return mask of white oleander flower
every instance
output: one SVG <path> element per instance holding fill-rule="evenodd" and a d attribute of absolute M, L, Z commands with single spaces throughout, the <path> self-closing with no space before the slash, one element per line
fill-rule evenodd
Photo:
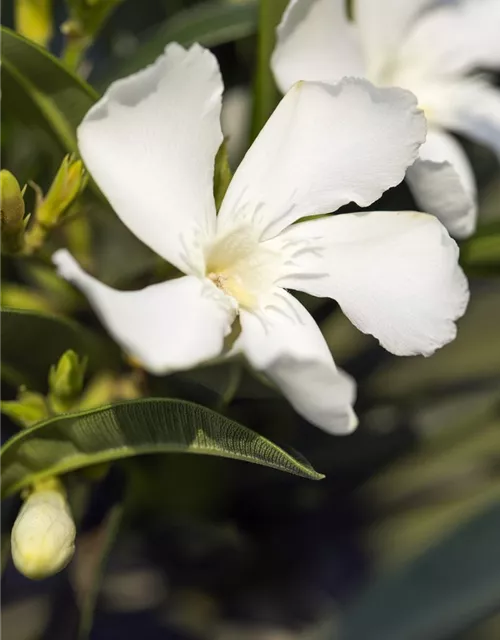
<path fill-rule="evenodd" d="M 33 493 L 27 498 L 18 515 L 11 533 L 11 547 L 13 560 L 16 567 L 22 574 L 32 579 L 41 579 L 52 575 L 63 569 L 67 565 L 74 553 L 76 530 L 64 493 L 57 490 L 41 490 Z"/>
<path fill-rule="evenodd" d="M 457 132 L 489 146 L 500 156 L 500 91 L 487 82 L 487 78 L 469 73 L 477 69 L 500 69 L 500 0 L 353 0 L 355 21 L 351 22 L 346 16 L 346 0 L 291 0 L 278 29 L 278 40 L 272 59 L 272 67 L 278 84 L 284 93 L 299 79 L 335 83 L 345 76 L 365 77 L 378 86 L 397 86 L 410 90 L 418 97 L 419 105 L 425 112 L 429 126 L 427 140 L 420 150 L 420 158 L 408 171 L 407 178 L 419 207 L 437 216 L 455 237 L 464 238 L 472 234 L 476 227 L 477 203 L 475 179 L 469 162 L 461 146 L 446 130 Z"/>
<path fill-rule="evenodd" d="M 220 356 L 238 315 L 241 331 L 231 351 L 243 353 L 253 367 L 269 376 L 301 415 L 329 432 L 345 433 L 354 429 L 354 382 L 336 368 L 324 338 L 310 314 L 286 289 L 334 298 L 360 331 L 373 334 L 390 351 L 399 355 L 430 354 L 456 337 L 455 320 L 464 313 L 468 298 L 467 282 L 458 264 L 458 248 L 436 217 L 414 212 L 383 212 L 339 215 L 292 224 L 308 216 L 327 213 L 353 201 L 365 207 L 402 180 L 425 137 L 425 120 L 410 92 L 399 89 L 377 89 L 364 80 L 347 80 L 334 87 L 319 83 L 298 83 L 283 99 L 237 169 L 217 215 L 213 195 L 214 158 L 222 139 L 220 124 L 222 82 L 215 56 L 197 45 L 188 50 L 172 43 L 152 66 L 113 85 L 87 115 L 78 130 L 79 147 L 86 166 L 122 221 L 146 244 L 187 275 L 134 292 L 115 291 L 84 272 L 65 249 L 53 255 L 61 274 L 83 290 L 115 339 L 148 370 L 158 374 L 187 369 Z"/>

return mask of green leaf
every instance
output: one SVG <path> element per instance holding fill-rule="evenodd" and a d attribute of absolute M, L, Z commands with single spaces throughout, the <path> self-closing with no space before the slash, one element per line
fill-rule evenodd
<path fill-rule="evenodd" d="M 31 389 L 42 390 L 46 389 L 49 369 L 67 349 L 72 349 L 82 357 L 86 355 L 89 359 L 89 370 L 94 371 L 100 367 L 117 367 L 120 362 L 119 350 L 113 343 L 108 342 L 72 321 L 64 318 L 38 312 L 13 309 L 1 309 L 2 375 L 14 384 L 24 383 Z"/>
<path fill-rule="evenodd" d="M 364 640 L 368 638 L 390 640 L 439 640 L 452 637 L 497 608 L 500 601 L 500 549 L 498 533 L 500 529 L 500 505 L 496 505 L 483 511 L 473 519 L 446 537 L 415 560 L 394 573 L 382 576 L 371 585 L 347 614 L 339 640 Z"/>
<path fill-rule="evenodd" d="M 99 463 L 150 453 L 191 453 L 217 456 L 252 462 L 311 479 L 323 478 L 306 461 L 297 459 L 265 438 L 245 427 L 200 405 L 180 400 L 166 399 L 142 399 L 119 403 L 84 412 L 58 416 L 20 433 L 6 443 L 1 451 L 3 492 L 8 495 L 23 488 L 42 478 L 57 475 Z"/>
<path fill-rule="evenodd" d="M 9 282 L 2 282 L 0 297 L 0 302 L 2 307 L 7 307 L 26 310 L 30 310 L 50 313 L 54 311 L 50 301 L 45 298 L 42 294 L 27 287 Z"/>
<path fill-rule="evenodd" d="M 29 126 L 33 126 L 33 119 L 51 132 L 64 151 L 77 151 L 75 131 L 84 116 L 99 97 L 94 90 L 77 76 L 71 73 L 53 56 L 41 47 L 6 28 L 2 27 L 1 55 L 3 70 L 2 78 L 3 92 L 3 109 L 13 112 L 18 118 L 24 118 Z"/>
<path fill-rule="evenodd" d="M 253 0 L 245 0 L 235 3 L 221 0 L 204 2 L 179 13 L 167 21 L 153 32 L 144 36 L 143 42 L 137 49 L 132 57 L 119 71 L 120 76 L 127 75 L 141 69 L 152 62 L 162 53 L 169 42 L 177 42 L 187 47 L 196 42 L 207 47 L 212 47 L 253 35 L 257 29 L 257 3 Z"/>

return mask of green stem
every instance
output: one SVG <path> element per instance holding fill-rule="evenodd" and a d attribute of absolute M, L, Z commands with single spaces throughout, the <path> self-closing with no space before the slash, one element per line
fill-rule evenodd
<path fill-rule="evenodd" d="M 92 41 L 89 37 L 83 35 L 81 36 L 67 36 L 65 43 L 62 59 L 66 66 L 72 71 L 76 72 L 80 65 L 87 49 L 90 45 Z"/>
<path fill-rule="evenodd" d="M 88 590 L 84 595 L 81 607 L 79 627 L 77 636 L 79 640 L 88 640 L 92 629 L 97 601 L 109 557 L 119 532 L 123 520 L 125 508 L 125 502 L 121 502 L 112 507 L 102 527 L 103 538 L 97 551 L 98 556 L 92 582 Z"/>
<path fill-rule="evenodd" d="M 35 218 L 32 222 L 25 235 L 24 250 L 25 255 L 32 255 L 41 249 L 51 229 L 47 226 L 43 225 Z"/>
<path fill-rule="evenodd" d="M 260 0 L 257 60 L 254 88 L 254 97 L 251 134 L 252 140 L 256 137 L 270 116 L 279 101 L 280 95 L 274 80 L 270 65 L 271 56 L 274 49 L 276 37 L 276 28 L 289 0 Z"/>

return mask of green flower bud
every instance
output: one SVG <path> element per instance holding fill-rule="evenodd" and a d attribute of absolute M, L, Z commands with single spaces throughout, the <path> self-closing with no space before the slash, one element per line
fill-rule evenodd
<path fill-rule="evenodd" d="M 38 393 L 29 391 L 22 387 L 20 387 L 16 401 L 2 401 L 0 404 L 1 411 L 23 427 L 28 427 L 47 418 L 48 414 L 47 404 L 43 395 Z"/>
<path fill-rule="evenodd" d="M 36 212 L 36 218 L 39 224 L 45 227 L 51 228 L 57 224 L 60 218 L 67 210 L 84 188 L 87 181 L 82 161 L 78 160 L 75 161 L 71 155 L 67 155 L 63 160 L 57 173 L 47 194 L 40 204 Z"/>
<path fill-rule="evenodd" d="M 24 223 L 25 206 L 22 192 L 18 182 L 14 176 L 8 170 L 0 170 L 0 177 L 1 203 L 1 223 L 2 249 L 8 252 L 14 253 L 18 251 L 22 248 L 25 224 Z"/>
<path fill-rule="evenodd" d="M 62 487 L 54 483 L 57 488 L 37 490 L 29 496 L 19 512 L 11 534 L 11 545 L 13 561 L 17 569 L 29 579 L 42 579 L 50 576 L 62 570 L 72 558 L 75 547 L 76 528 Z"/>
<path fill-rule="evenodd" d="M 87 358 L 80 358 L 73 350 L 67 350 L 61 357 L 57 365 L 51 367 L 49 374 L 49 379 L 50 395 L 51 401 L 56 411 L 65 411 L 80 394 L 83 388 L 85 372 L 87 362 Z"/>
<path fill-rule="evenodd" d="M 52 0 L 18 0 L 14 3 L 16 31 L 20 33 L 27 38 L 46 48 L 53 34 L 52 19 Z"/>

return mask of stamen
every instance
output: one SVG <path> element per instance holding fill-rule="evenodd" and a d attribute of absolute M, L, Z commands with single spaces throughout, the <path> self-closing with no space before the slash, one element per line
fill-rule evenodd
<path fill-rule="evenodd" d="M 213 272 L 210 272 L 207 277 L 220 289 L 227 293 L 227 291 L 225 291 L 225 284 L 227 281 L 227 276 Z"/>
<path fill-rule="evenodd" d="M 235 229 L 226 235 L 218 238 L 207 248 L 206 257 L 207 270 L 206 276 L 216 287 L 235 300 L 239 306 L 249 309 L 254 309 L 259 303 L 261 296 L 268 293 L 279 274 L 279 266 L 282 261 L 280 255 L 261 244 L 253 228 L 243 226 Z"/>

